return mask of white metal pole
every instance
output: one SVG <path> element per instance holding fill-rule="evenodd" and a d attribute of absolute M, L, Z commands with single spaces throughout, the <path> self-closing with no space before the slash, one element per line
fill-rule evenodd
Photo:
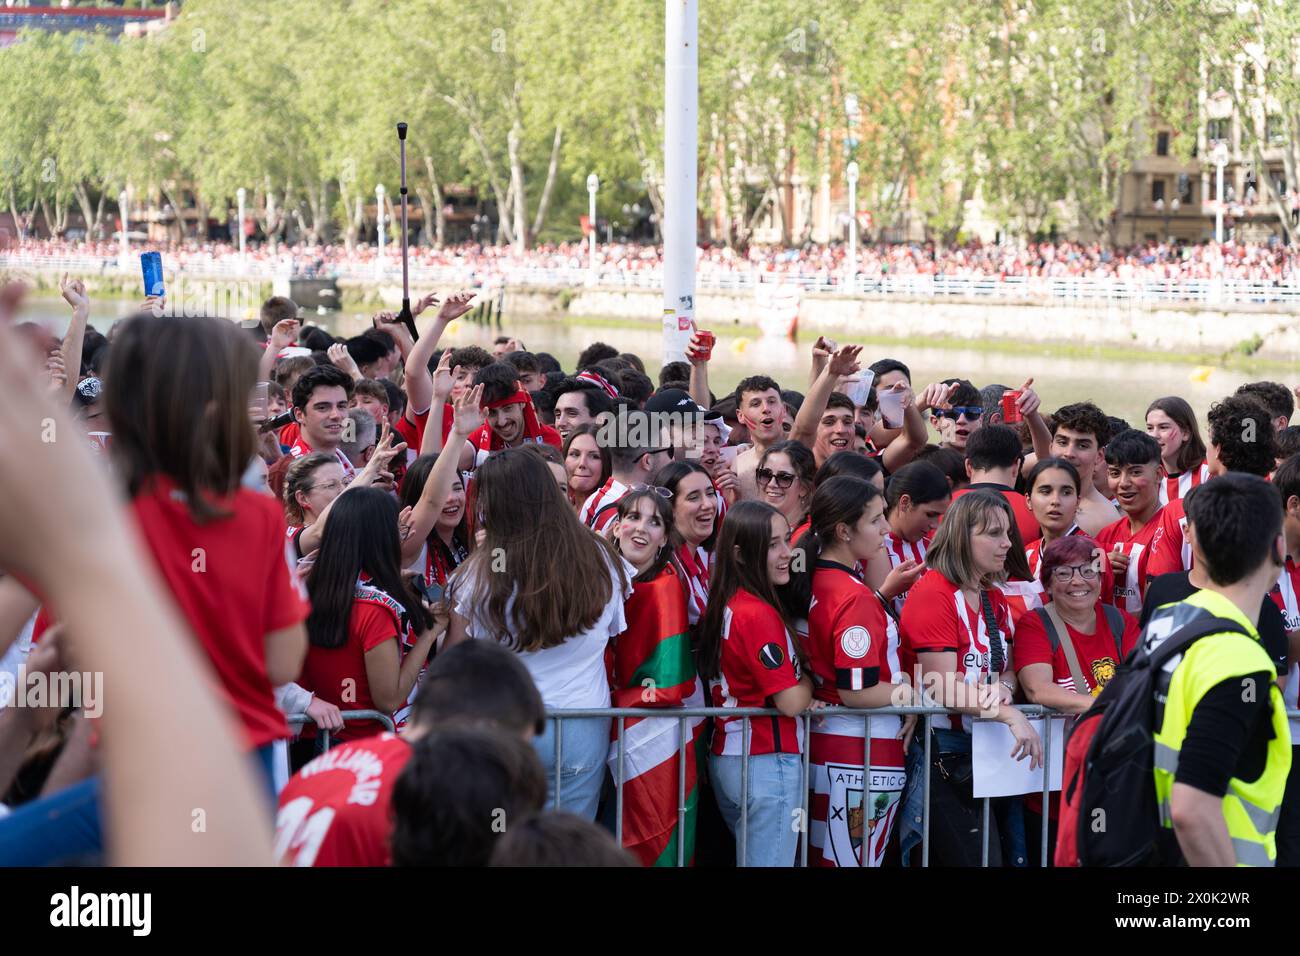
<path fill-rule="evenodd" d="M 849 188 L 849 245 L 847 267 L 847 276 L 851 292 L 856 286 L 857 256 L 857 235 L 858 229 L 856 195 L 856 188 L 859 176 L 859 168 L 857 162 L 851 162 L 848 166 L 846 171 Z"/>
<path fill-rule="evenodd" d="M 245 231 L 245 209 L 246 191 L 244 187 L 238 187 L 237 192 L 238 216 L 238 241 L 240 262 L 242 267 L 245 261 L 245 246 L 246 242 Z"/>
<path fill-rule="evenodd" d="M 382 184 L 378 184 L 375 190 L 377 201 L 377 249 L 376 272 L 382 276 L 385 244 L 384 203 L 385 189 Z"/>
<path fill-rule="evenodd" d="M 694 316 L 697 199 L 698 29 L 698 0 L 665 0 L 665 169 L 663 234 L 664 242 L 664 273 L 663 362 L 684 361 Z"/>

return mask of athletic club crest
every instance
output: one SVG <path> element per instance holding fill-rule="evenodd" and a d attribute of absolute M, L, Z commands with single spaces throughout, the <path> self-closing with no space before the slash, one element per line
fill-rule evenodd
<path fill-rule="evenodd" d="M 895 768 L 871 767 L 871 792 L 864 805 L 865 788 L 861 766 L 827 764 L 825 769 L 829 779 L 829 795 L 825 852 L 840 867 L 880 865 L 905 778 L 904 771 Z M 868 864 L 867 852 L 874 862 Z M 869 849 L 864 852 L 864 842 Z"/>

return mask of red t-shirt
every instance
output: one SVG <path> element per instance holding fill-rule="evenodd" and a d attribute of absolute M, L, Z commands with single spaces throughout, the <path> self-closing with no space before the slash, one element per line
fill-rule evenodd
<path fill-rule="evenodd" d="M 197 525 L 171 479 L 160 477 L 133 499 L 132 508 L 138 525 L 164 581 L 214 667 L 226 697 L 244 727 L 247 747 L 256 748 L 290 735 L 284 717 L 276 705 L 266 666 L 266 635 L 303 622 L 310 610 L 294 569 L 295 561 L 280 504 L 271 497 L 241 487 L 222 505 L 233 514 Z"/>
<path fill-rule="evenodd" d="M 346 643 L 336 648 L 309 647 L 298 683 L 321 699 L 345 710 L 378 709 L 370 694 L 365 659 L 366 653 L 388 640 L 399 641 L 399 657 L 406 634 L 401 626 L 401 606 L 384 592 L 373 587 L 358 584 L 350 615 Z M 376 723 L 357 721 L 347 725 L 334 736 L 340 740 L 352 740 L 372 735 L 382 728 Z M 304 725 L 303 736 L 314 736 L 314 724 Z"/>
<path fill-rule="evenodd" d="M 284 448 L 290 448 L 297 442 L 301 435 L 301 426 L 295 421 L 287 424 L 281 428 L 278 434 L 278 442 Z"/>
<path fill-rule="evenodd" d="M 354 866 L 384 867 L 390 865 L 391 797 L 393 786 L 410 756 L 411 747 L 399 736 L 387 732 L 358 741 L 339 745 L 311 761 L 289 780 L 280 794 L 276 825 L 276 860 L 295 866 L 337 867 Z"/>
<path fill-rule="evenodd" d="M 1190 570 L 1194 562 L 1189 544 L 1185 535 L 1187 523 L 1184 501 L 1180 498 L 1170 501 L 1151 523 L 1157 526 L 1150 544 L 1147 571 L 1148 579 L 1162 574 Z"/>
<path fill-rule="evenodd" d="M 1011 506 L 1022 541 L 1025 544 L 1041 536 L 1041 529 L 1029 508 L 1024 495 L 1006 486 L 990 482 L 982 482 L 969 485 L 953 492 L 952 498 L 954 502 L 963 494 L 977 490 L 995 491 L 1002 494 Z"/>
<path fill-rule="evenodd" d="M 991 647 L 987 624 L 979 604 L 969 606 L 960 588 L 932 568 L 913 587 L 901 618 L 900 627 L 903 666 L 915 671 L 919 652 L 956 652 L 956 680 L 968 683 L 986 683 L 991 671 Z M 1014 628 L 1005 596 L 995 588 L 987 591 L 1002 648 L 1002 674 L 1008 669 Z M 969 716 L 958 717 L 935 717 L 936 726 L 971 731 L 971 722 Z M 914 679 L 913 686 L 925 686 Z"/>
<path fill-rule="evenodd" d="M 1042 552 L 1045 546 L 1044 539 L 1040 538 L 1027 546 L 1025 550 L 1027 560 L 1032 573 L 1032 581 L 1039 600 L 1039 605 L 1050 603 L 1051 595 L 1041 582 Z M 1102 562 L 1100 600 L 1104 604 L 1114 604 L 1114 575 L 1109 560 Z M 1065 536 L 1089 536 L 1083 529 L 1076 525 L 1067 532 Z"/>
<path fill-rule="evenodd" d="M 721 677 L 711 681 L 710 693 L 715 707 L 770 707 L 773 695 L 797 685 L 801 672 L 792 637 L 786 629 L 779 613 L 764 601 L 745 590 L 738 590 L 727 604 L 722 626 Z M 802 722 L 786 716 L 750 718 L 750 754 L 787 753 L 800 754 L 803 746 Z M 741 756 L 743 752 L 743 718 L 717 718 L 712 751 L 718 755 Z"/>
<path fill-rule="evenodd" d="M 1117 667 L 1134 647 L 1140 631 L 1136 619 L 1121 609 L 1124 625 L 1119 656 L 1102 605 L 1099 601 L 1095 609 L 1096 629 L 1094 634 L 1085 634 L 1066 624 L 1088 687 L 1078 693 L 1096 695 L 1114 675 Z M 1017 625 L 1015 663 L 1017 673 L 1030 664 L 1052 664 L 1054 682 L 1068 690 L 1076 690 L 1064 646 L 1060 645 L 1052 651 L 1046 628 L 1037 612 L 1025 615 Z"/>
<path fill-rule="evenodd" d="M 815 698 L 834 705 L 841 704 L 839 690 L 864 690 L 882 683 L 891 683 L 900 670 L 897 628 L 874 593 L 851 569 L 832 562 L 819 561 L 813 576 L 813 599 L 808 618 L 808 645 L 809 665 L 813 675 Z"/>
<path fill-rule="evenodd" d="M 1161 527 L 1164 514 L 1172 507 L 1181 508 L 1181 502 L 1176 502 L 1159 511 L 1136 533 L 1131 532 L 1129 518 L 1125 515 L 1101 530 L 1095 538 L 1102 550 L 1109 554 L 1120 544 L 1122 553 L 1130 557 L 1124 580 L 1114 579 L 1114 599 L 1112 603 L 1131 614 L 1140 615 L 1147 581 L 1158 573 L 1150 564 L 1153 553 L 1153 541 Z"/>
<path fill-rule="evenodd" d="M 431 413 L 427 410 L 419 414 L 414 414 L 408 409 L 399 419 L 395 429 L 406 443 L 409 451 L 419 456 L 427 423 Z M 454 422 L 453 406 L 444 402 L 442 421 L 442 440 L 444 448 Z"/>

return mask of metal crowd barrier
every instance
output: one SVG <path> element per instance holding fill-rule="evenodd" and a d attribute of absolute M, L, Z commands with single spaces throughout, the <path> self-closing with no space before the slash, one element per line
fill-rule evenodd
<path fill-rule="evenodd" d="M 616 824 L 615 837 L 620 846 L 623 842 L 624 740 L 626 718 L 653 718 L 677 720 L 679 737 L 677 810 L 678 818 L 677 867 L 686 866 L 684 831 L 686 811 L 685 772 L 688 749 L 693 744 L 687 722 L 694 717 L 734 717 L 743 719 L 741 777 L 740 821 L 737 833 L 739 867 L 744 865 L 748 836 L 747 804 L 750 749 L 750 725 L 752 718 L 779 716 L 777 709 L 701 707 L 697 708 L 627 708 L 547 710 L 547 719 L 555 724 L 555 808 L 561 808 L 562 727 L 565 720 L 613 719 L 616 723 L 617 770 L 614 775 Z M 862 807 L 866 807 L 872 796 L 870 786 L 871 722 L 874 717 L 919 716 L 916 733 L 923 734 L 924 760 L 921 866 L 929 867 L 931 729 L 933 717 L 954 714 L 941 707 L 906 706 L 871 709 L 832 707 L 806 712 L 792 719 L 802 722 L 804 741 L 801 777 L 801 822 L 799 866 L 807 867 L 811 827 L 809 815 L 811 720 L 822 716 L 862 717 L 864 724 Z M 1026 717 L 1046 717 L 1043 739 L 1043 808 L 1040 839 L 1040 865 L 1046 868 L 1051 855 L 1048 840 L 1051 745 L 1050 718 L 1068 716 L 1037 705 L 1016 705 Z M 983 807 L 981 866 L 988 867 L 990 798 L 982 799 Z M 867 867 L 875 865 L 864 840 L 864 855 Z"/>
<path fill-rule="evenodd" d="M 395 728 L 391 715 L 375 710 L 352 710 L 339 712 L 345 724 L 351 721 L 375 721 L 381 724 L 386 732 L 394 732 Z M 305 713 L 286 715 L 287 722 L 295 728 L 314 722 L 312 717 Z M 322 751 L 330 749 L 333 745 L 330 733 L 327 729 L 317 727 L 317 739 L 322 741 Z"/>

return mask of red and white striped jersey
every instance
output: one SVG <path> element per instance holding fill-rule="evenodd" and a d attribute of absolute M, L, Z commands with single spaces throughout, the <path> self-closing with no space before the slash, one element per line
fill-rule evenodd
<path fill-rule="evenodd" d="M 832 705 L 841 705 L 840 690 L 863 690 L 881 684 L 890 684 L 901 671 L 896 625 L 872 590 L 850 568 L 831 562 L 819 561 L 813 575 L 812 600 L 808 617 L 806 642 L 816 698 Z"/>
<path fill-rule="evenodd" d="M 601 534 L 617 515 L 617 503 L 629 490 L 627 486 L 611 476 L 606 482 L 588 497 L 580 510 L 579 517 L 582 522 Z"/>
<path fill-rule="evenodd" d="M 677 551 L 678 560 L 685 574 L 687 586 L 687 598 L 688 624 L 695 626 L 704 614 L 708 601 L 709 579 L 712 555 L 701 547 L 692 548 L 684 542 Z"/>
<path fill-rule="evenodd" d="M 1137 533 L 1131 532 L 1129 518 L 1124 516 L 1101 530 L 1095 539 L 1103 550 L 1110 555 L 1118 544 L 1122 553 L 1130 557 L 1124 580 L 1114 579 L 1114 599 L 1109 602 L 1135 616 L 1140 616 L 1148 574 L 1148 562 L 1150 557 L 1152 542 L 1161 527 L 1161 522 L 1165 509 L 1161 508 Z M 1101 599 L 1106 600 L 1107 596 L 1103 594 Z"/>
<path fill-rule="evenodd" d="M 1203 460 L 1199 465 L 1180 473 L 1172 475 L 1167 474 L 1162 467 L 1163 478 L 1159 491 L 1159 499 L 1162 506 L 1167 504 L 1172 500 L 1181 500 L 1194 487 L 1198 486 L 1209 480 L 1210 474 L 1207 463 Z"/>
<path fill-rule="evenodd" d="M 900 625 L 902 662 L 905 667 L 914 667 L 917 653 L 926 652 L 954 652 L 956 656 L 955 680 L 971 684 L 988 682 L 992 663 L 990 637 L 981 607 L 968 605 L 962 590 L 944 577 L 939 571 L 931 569 L 919 580 L 904 611 Z M 1002 674 L 1009 670 L 1010 648 L 1014 627 L 1005 596 L 995 589 L 988 592 L 1001 645 Z M 971 731 L 972 723 L 968 716 L 958 717 L 934 718 L 936 726 Z"/>
<path fill-rule="evenodd" d="M 891 531 L 886 534 L 884 548 L 889 558 L 891 570 L 908 560 L 924 561 L 927 549 L 933 538 L 933 531 L 915 542 L 909 542 Z M 900 617 L 909 592 L 904 592 L 893 598 L 892 603 L 895 614 Z"/>
<path fill-rule="evenodd" d="M 1288 632 L 1300 630 L 1300 566 L 1288 555 L 1276 585 L 1269 595 L 1283 614 L 1285 628 Z M 1287 710 L 1300 709 L 1300 665 L 1291 662 L 1283 693 Z M 1290 722 L 1293 744 L 1300 744 L 1300 719 L 1293 718 Z"/>
<path fill-rule="evenodd" d="M 724 708 L 770 707 L 774 695 L 798 684 L 802 672 L 792 636 L 787 630 L 778 611 L 756 596 L 739 589 L 728 603 L 723 616 L 720 667 L 720 676 L 709 683 L 713 706 Z M 749 718 L 749 754 L 754 755 L 777 753 L 801 754 L 803 750 L 803 721 L 779 715 Z M 744 717 L 717 718 L 712 753 L 722 756 L 742 756 L 744 744 Z"/>

